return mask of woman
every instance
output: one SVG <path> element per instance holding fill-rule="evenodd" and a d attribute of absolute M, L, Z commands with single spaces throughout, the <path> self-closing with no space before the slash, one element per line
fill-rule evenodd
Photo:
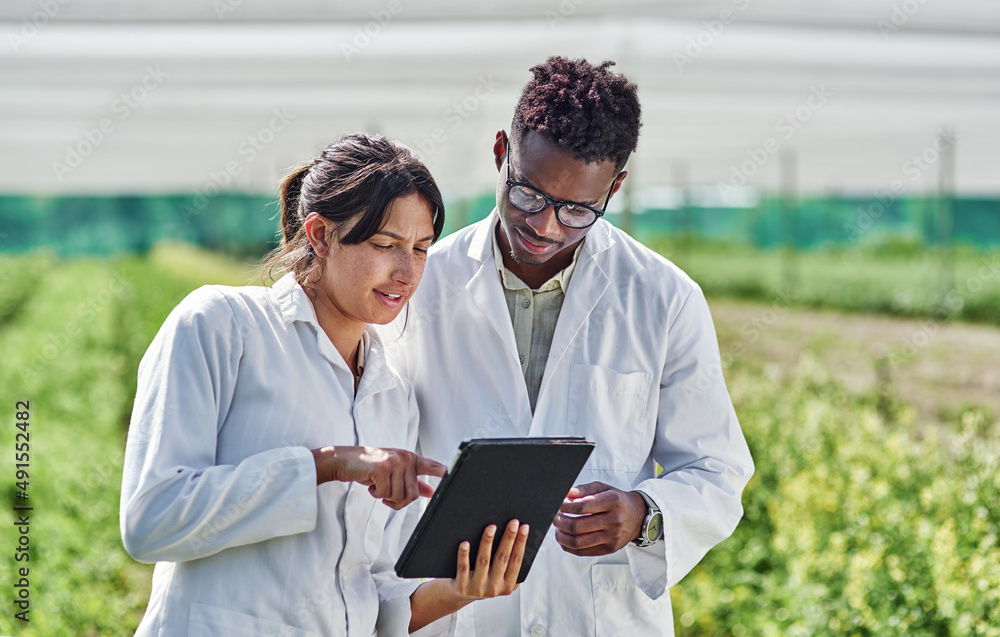
<path fill-rule="evenodd" d="M 127 442 L 121 506 L 121 530 L 127 552 L 141 562 L 155 562 L 152 596 L 137 635 L 356 635 L 405 634 L 478 598 L 509 593 L 515 588 L 528 529 L 512 521 L 505 530 L 493 565 L 470 571 L 468 542 L 459 547 L 457 578 L 419 583 L 397 578 L 392 569 L 398 551 L 415 524 L 416 508 L 405 505 L 433 491 L 417 475 L 443 475 L 445 466 L 411 453 L 416 441 L 417 409 L 411 386 L 386 365 L 381 341 L 369 324 L 392 322 L 420 282 L 428 247 L 440 236 L 444 214 L 440 193 L 426 168 L 406 147 L 382 137 L 356 134 L 327 147 L 318 159 L 288 175 L 281 187 L 283 243 L 265 264 L 264 271 L 289 270 L 272 288 L 206 286 L 189 295 L 168 317 L 140 364 L 138 389 Z M 478 556 L 488 562 L 495 527 L 484 532 Z"/>

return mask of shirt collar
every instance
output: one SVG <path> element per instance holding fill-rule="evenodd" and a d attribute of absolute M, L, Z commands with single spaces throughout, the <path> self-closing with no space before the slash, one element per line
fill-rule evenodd
<path fill-rule="evenodd" d="M 502 251 L 496 238 L 496 229 L 500 223 L 499 218 L 491 226 L 492 248 L 497 267 L 503 286 L 509 290 L 530 289 L 525 283 L 504 265 Z M 576 246 L 571 263 L 565 268 L 558 272 L 535 291 L 542 292 L 559 289 L 565 294 L 569 284 L 570 279 L 578 261 L 579 256 L 586 241 L 586 237 Z"/>
<path fill-rule="evenodd" d="M 388 365 L 383 344 L 377 330 L 369 324 L 364 333 L 358 359 L 358 371 L 361 375 L 361 382 L 357 391 L 356 400 L 359 401 L 370 395 L 395 387 L 397 383 L 395 374 Z"/>
<path fill-rule="evenodd" d="M 314 327 L 317 339 L 317 346 L 321 354 L 334 364 L 347 370 L 347 365 L 323 332 L 317 318 L 313 304 L 300 284 L 296 281 L 293 273 L 288 273 L 273 284 L 272 290 L 284 321 L 288 324 L 298 321 L 306 323 Z M 368 326 L 364 332 L 358 358 L 358 372 L 364 372 L 367 368 L 367 374 L 362 374 L 362 383 L 358 391 L 357 399 L 395 386 L 396 382 L 385 361 L 384 350 L 380 336 L 372 326 Z"/>
<path fill-rule="evenodd" d="M 370 341 L 368 334 L 369 329 L 365 329 L 367 330 L 362 334 L 362 338 L 358 353 L 357 367 L 356 371 L 358 376 L 362 376 L 365 368 L 366 352 L 370 347 Z"/>
<path fill-rule="evenodd" d="M 297 321 L 302 321 L 319 327 L 318 319 L 311 301 L 302 286 L 296 280 L 293 272 L 289 272 L 272 285 L 272 290 L 275 295 L 280 311 L 285 322 L 290 323 Z"/>

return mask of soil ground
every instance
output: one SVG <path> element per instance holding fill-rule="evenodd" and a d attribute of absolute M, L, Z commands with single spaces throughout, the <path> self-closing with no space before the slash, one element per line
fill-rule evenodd
<path fill-rule="evenodd" d="M 912 319 L 789 308 L 779 305 L 716 298 L 709 300 L 723 354 L 740 355 L 767 365 L 776 365 L 784 370 L 796 365 L 803 354 L 809 351 L 845 388 L 858 393 L 872 393 L 879 381 L 878 366 L 881 358 L 882 373 L 901 402 L 915 407 L 922 418 L 934 420 L 952 420 L 960 409 L 971 406 L 985 407 L 992 421 L 1000 414 L 1000 328 L 984 325 L 957 323 L 938 323 L 928 319 Z"/>

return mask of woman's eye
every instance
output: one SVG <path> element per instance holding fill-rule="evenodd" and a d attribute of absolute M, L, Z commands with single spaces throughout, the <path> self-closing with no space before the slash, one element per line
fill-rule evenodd
<path fill-rule="evenodd" d="M 415 251 L 419 253 L 426 254 L 428 251 L 428 249 L 426 248 L 414 248 Z"/>
<path fill-rule="evenodd" d="M 372 245 L 376 248 L 378 249 L 385 250 L 391 249 L 393 247 L 390 245 L 386 245 L 373 243 Z"/>

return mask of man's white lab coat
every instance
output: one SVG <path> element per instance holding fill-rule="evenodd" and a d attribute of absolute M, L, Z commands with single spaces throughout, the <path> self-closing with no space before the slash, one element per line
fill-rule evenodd
<path fill-rule="evenodd" d="M 384 338 L 393 366 L 414 383 L 420 410 L 419 452 L 440 461 L 450 462 L 463 438 L 582 435 L 597 445 L 577 484 L 599 481 L 624 490 L 640 489 L 651 497 L 664 514 L 664 539 L 647 549 L 630 545 L 614 554 L 592 558 L 574 556 L 561 550 L 550 529 L 527 579 L 512 596 L 474 602 L 455 617 L 434 623 L 427 632 L 449 628 L 460 635 L 607 636 L 673 635 L 669 590 L 715 545 L 730 535 L 742 516 L 741 492 L 753 472 L 752 461 L 722 377 L 718 345 L 708 307 L 700 288 L 675 266 L 601 219 L 587 235 L 557 323 L 534 414 L 531 409 L 491 243 L 496 211 L 486 219 L 451 235 L 432 248 L 422 282 L 410 305 L 403 334 L 386 330 Z M 656 462 L 664 469 L 654 478 Z"/>

